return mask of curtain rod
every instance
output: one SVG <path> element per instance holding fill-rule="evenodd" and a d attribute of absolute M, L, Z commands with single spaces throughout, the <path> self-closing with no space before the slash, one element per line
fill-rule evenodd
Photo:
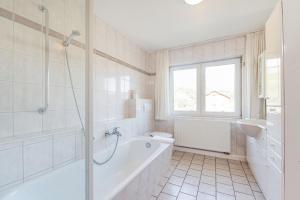
<path fill-rule="evenodd" d="M 182 45 L 177 46 L 169 48 L 165 48 L 165 50 L 169 50 L 170 51 L 178 49 L 185 48 L 198 45 L 201 45 L 213 42 L 218 42 L 234 38 L 239 37 L 244 37 L 248 34 L 260 32 L 264 31 L 264 29 L 260 29 L 255 31 L 249 32 L 241 33 L 233 35 L 226 36 L 218 38 L 214 38 L 198 42 Z M 163 50 L 162 48 L 161 50 Z"/>
<path fill-rule="evenodd" d="M 221 59 L 209 60 L 210 61 L 197 62 L 184 64 L 170 65 L 170 68 L 174 68 L 179 67 L 191 65 L 203 64 L 213 62 L 217 62 L 229 60 L 240 59 L 240 63 L 243 64 L 243 56 L 238 56 L 234 57 L 230 57 Z"/>

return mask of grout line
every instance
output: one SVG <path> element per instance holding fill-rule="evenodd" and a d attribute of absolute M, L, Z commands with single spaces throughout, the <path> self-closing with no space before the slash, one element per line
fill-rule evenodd
<path fill-rule="evenodd" d="M 37 31 L 44 32 L 45 32 L 46 28 L 43 25 L 26 18 L 13 12 L 0 7 L 0 16 L 7 19 L 20 24 Z M 157 74 L 155 73 L 151 73 L 139 68 L 124 61 L 114 57 L 108 54 L 94 48 L 93 50 L 95 55 L 97 55 L 110 60 L 126 67 L 149 76 L 154 76 Z M 49 36 L 51 36 L 57 39 L 64 40 L 67 36 L 52 29 L 49 29 Z M 72 40 L 71 44 L 79 48 L 85 49 L 86 48 L 84 43 L 74 40 Z"/>
<path fill-rule="evenodd" d="M 234 199 L 236 199 L 236 196 L 234 186 L 234 182 L 232 176 L 230 164 L 228 159 L 227 161 L 228 167 L 229 168 L 230 178 L 232 182 L 232 186 L 234 195 Z"/>
<path fill-rule="evenodd" d="M 230 177 L 226 176 L 220 175 L 219 176 L 230 178 L 232 185 L 225 184 L 221 183 L 219 183 L 227 186 L 231 186 L 233 190 L 233 195 L 217 191 L 217 183 L 218 185 L 217 178 L 217 159 L 218 158 L 214 157 L 214 165 L 215 169 L 213 170 L 207 169 L 215 172 L 215 198 L 217 198 L 217 194 L 219 193 L 230 196 L 236 199 L 236 193 L 239 193 L 251 196 L 251 194 L 247 194 L 243 192 L 235 191 L 233 184 L 234 183 L 238 183 L 233 181 L 231 171 L 230 163 L 230 159 L 222 158 L 226 160 L 226 165 L 228 166 L 228 170 Z M 185 177 L 181 177 L 179 178 L 183 178 L 183 182 L 181 186 L 178 194 L 176 198 L 178 200 L 179 194 L 179 193 L 183 193 L 187 195 L 193 196 L 197 198 L 198 194 L 203 192 L 198 191 L 201 184 L 201 180 L 203 175 L 205 160 L 211 160 L 209 159 L 204 157 L 203 161 L 201 165 L 201 170 L 195 170 L 197 171 L 201 171 L 201 173 L 198 184 L 198 188 L 196 196 L 186 193 L 181 191 L 183 184 L 194 186 L 196 186 L 185 182 L 184 181 L 187 176 L 191 176 L 197 178 L 199 178 L 197 176 L 189 175 L 188 175 L 188 171 L 192 168 L 190 168 L 192 164 L 196 164 L 193 161 L 196 155 L 203 155 L 201 154 L 197 154 L 193 153 L 192 159 L 190 160 L 189 165 L 183 165 L 188 166 L 189 166 L 188 170 L 181 170 L 183 171 L 187 171 Z M 254 195 L 254 190 L 252 190 L 250 183 L 245 172 L 245 169 L 240 160 L 238 165 L 242 165 L 242 169 L 236 169 L 238 170 L 242 170 L 246 177 L 243 178 L 247 178 L 248 186 L 251 188 L 252 196 L 255 200 L 256 199 Z M 180 160 L 175 160 L 178 162 L 177 163 L 174 167 L 173 173 L 177 168 L 177 167 L 183 159 L 184 153 L 181 157 L 180 155 Z M 167 183 L 179 187 L 179 186 L 168 182 L 170 177 L 173 176 L 180 177 L 172 174 L 169 176 Z M 212 195 L 206 193 L 202 193 L 204 194 L 212 196 Z M 247 184 L 239 183 L 238 184 L 245 185 Z M 206 183 L 209 185 L 214 186 L 208 183 Z M 238 175 L 235 176 L 244 177 Z M 221 169 L 222 170 L 227 171 L 227 170 Z M 170 195 L 174 197 L 176 196 L 172 195 Z M 177 169 L 180 170 L 182 169 Z M 163 193 L 165 192 L 160 192 Z"/>
<path fill-rule="evenodd" d="M 245 172 L 245 170 L 243 165 L 242 164 L 243 163 L 241 163 L 243 171 L 244 172 L 246 176 L 246 179 L 248 183 L 252 193 L 252 195 L 254 198 L 255 200 L 256 198 L 253 191 L 249 181 L 246 173 Z"/>

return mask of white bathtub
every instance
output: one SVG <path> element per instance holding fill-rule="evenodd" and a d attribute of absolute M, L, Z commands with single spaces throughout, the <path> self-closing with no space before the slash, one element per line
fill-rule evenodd
<path fill-rule="evenodd" d="M 94 165 L 94 194 L 95 200 L 149 200 L 153 191 L 155 185 L 159 180 L 161 173 L 167 170 L 171 156 L 172 148 L 170 144 L 164 144 L 150 138 L 133 138 L 126 142 L 120 143 L 115 155 L 110 162 L 102 166 Z M 84 200 L 85 182 L 85 177 L 84 161 L 81 160 L 62 168 L 13 188 L 0 193 L 0 199 L 4 200 Z M 106 152 L 99 152 L 94 155 L 95 159 L 102 160 Z M 145 143 L 150 143 L 151 147 L 147 148 Z"/>

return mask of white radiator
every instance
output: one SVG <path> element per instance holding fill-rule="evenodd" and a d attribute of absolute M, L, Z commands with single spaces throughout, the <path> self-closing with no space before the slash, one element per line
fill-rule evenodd
<path fill-rule="evenodd" d="M 230 125 L 231 120 L 223 119 L 196 118 L 175 118 L 174 129 L 174 135 L 176 140 L 175 145 L 179 146 L 199 149 L 206 150 L 221 152 L 230 153 L 231 145 L 231 123 Z"/>

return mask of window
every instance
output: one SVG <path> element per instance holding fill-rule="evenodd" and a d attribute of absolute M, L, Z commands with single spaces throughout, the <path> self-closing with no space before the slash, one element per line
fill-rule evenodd
<path fill-rule="evenodd" d="M 174 85 L 173 89 L 174 99 L 174 110 L 179 111 L 196 111 L 197 109 L 197 68 L 192 68 L 188 69 L 183 69 L 174 71 L 173 75 Z"/>
<path fill-rule="evenodd" d="M 241 85 L 240 76 L 241 71 L 240 66 L 240 59 L 233 59 L 217 62 L 210 62 L 202 64 L 171 68 L 171 105 L 172 105 L 174 114 L 182 114 L 204 116 L 240 116 L 240 93 Z"/>

